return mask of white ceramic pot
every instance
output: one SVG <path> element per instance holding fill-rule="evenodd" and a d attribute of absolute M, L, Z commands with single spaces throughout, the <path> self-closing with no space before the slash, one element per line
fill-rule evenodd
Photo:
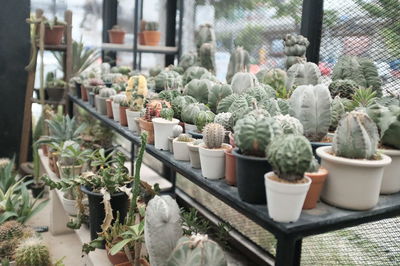
<path fill-rule="evenodd" d="M 138 124 L 136 120 L 136 119 L 140 117 L 140 111 L 132 111 L 128 109 L 126 109 L 127 121 L 129 130 L 134 131 L 132 132 L 137 132 L 139 131 Z"/>
<path fill-rule="evenodd" d="M 111 105 L 112 105 L 113 119 L 118 122 L 119 122 L 120 118 L 119 120 L 120 116 L 120 112 L 119 109 L 120 105 L 121 104 L 112 102 Z"/>
<path fill-rule="evenodd" d="M 63 203 L 65 211 L 71 216 L 76 216 L 78 211 L 76 205 L 76 200 L 72 200 L 68 199 L 63 196 Z"/>
<path fill-rule="evenodd" d="M 189 154 L 189 150 L 187 144 L 190 142 L 182 142 L 177 140 L 177 138 L 176 137 L 173 141 L 173 151 L 174 157 L 176 160 L 185 161 L 189 161 L 190 159 Z M 192 142 L 195 140 L 193 139 L 191 142 Z"/>
<path fill-rule="evenodd" d="M 57 161 L 57 166 L 59 170 L 61 180 L 63 178 L 70 178 L 71 173 L 72 174 L 75 176 L 77 176 L 81 174 L 82 169 L 83 165 L 67 166 L 69 165 L 62 165 L 58 162 Z"/>
<path fill-rule="evenodd" d="M 267 200 L 267 204 L 269 215 L 274 221 L 281 222 L 294 222 L 298 220 L 300 216 L 305 199 L 311 183 L 311 179 L 305 176 L 308 182 L 304 183 L 292 184 L 280 182 L 274 180 L 269 177 L 275 176 L 275 173 L 271 171 L 265 174 L 265 183 Z"/>
<path fill-rule="evenodd" d="M 153 124 L 154 128 L 155 148 L 157 149 L 164 150 L 168 150 L 168 137 L 173 136 L 173 127 L 179 123 L 179 119 L 172 119 L 171 121 L 166 119 L 157 117 L 152 119 Z"/>
<path fill-rule="evenodd" d="M 192 124 L 185 123 L 184 126 L 185 124 L 185 132 L 188 133 L 190 131 L 197 131 L 197 126 Z"/>
<path fill-rule="evenodd" d="M 205 178 L 213 180 L 220 179 L 225 176 L 225 150 L 231 148 L 231 145 L 223 143 L 222 148 L 218 149 L 207 149 L 204 144 L 199 146 L 200 161 L 202 168 L 202 174 Z"/>
<path fill-rule="evenodd" d="M 400 191 L 400 150 L 388 149 L 381 149 L 379 151 L 388 156 L 392 159 L 392 161 L 389 165 L 385 166 L 384 171 L 381 187 L 380 193 L 383 194 L 390 194 L 395 193 Z"/>
<path fill-rule="evenodd" d="M 321 166 L 328 170 L 329 173 L 323 190 L 321 196 L 323 200 L 332 205 L 353 210 L 365 210 L 373 208 L 378 202 L 384 167 L 390 164 L 391 158 L 383 154 L 381 160 L 368 160 L 350 159 L 332 155 L 332 148 L 328 146 L 317 148 L 316 152 L 321 159 Z"/>
<path fill-rule="evenodd" d="M 194 145 L 194 143 L 187 143 L 189 151 L 190 163 L 192 168 L 200 169 L 201 167 L 200 157 L 199 152 L 199 145 Z"/>

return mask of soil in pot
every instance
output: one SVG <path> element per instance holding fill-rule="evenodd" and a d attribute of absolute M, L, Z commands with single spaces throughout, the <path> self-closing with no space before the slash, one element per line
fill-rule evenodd
<path fill-rule="evenodd" d="M 385 166 L 380 192 L 382 194 L 392 194 L 400 191 L 400 150 L 388 149 L 379 149 L 381 150 L 379 151 L 388 156 L 392 159 L 392 161 L 389 165 Z"/>
<path fill-rule="evenodd" d="M 110 261 L 113 264 L 111 265 L 115 265 L 123 263 L 130 261 L 129 260 L 124 251 L 120 251 L 114 255 L 111 255 L 109 252 L 109 251 L 111 248 L 106 245 L 107 256 Z"/>
<path fill-rule="evenodd" d="M 112 103 L 112 100 L 111 99 L 107 99 L 106 102 L 107 113 L 107 117 L 113 119 Z"/>
<path fill-rule="evenodd" d="M 110 29 L 112 30 L 108 30 L 109 37 L 110 43 L 118 44 L 122 44 L 124 43 L 125 35 L 125 31 L 121 30 Z"/>
<path fill-rule="evenodd" d="M 264 177 L 265 173 L 272 171 L 272 167 L 265 158 L 245 155 L 241 154 L 238 148 L 234 148 L 232 152 L 236 159 L 236 179 L 238 191 L 240 198 L 244 201 L 249 203 L 258 204 L 266 204 L 265 186 Z"/>
<path fill-rule="evenodd" d="M 60 102 L 63 98 L 65 90 L 64 88 L 46 88 L 47 93 L 49 97 L 49 100 L 52 101 Z"/>
<path fill-rule="evenodd" d="M 199 148 L 200 159 L 202 167 L 202 174 L 205 178 L 213 180 L 224 178 L 225 174 L 225 151 L 231 149 L 231 145 L 223 143 L 221 148 L 215 149 L 209 149 L 202 145 Z"/>
<path fill-rule="evenodd" d="M 91 241 L 97 238 L 99 233 L 102 231 L 101 228 L 105 215 L 104 209 L 103 198 L 102 194 L 93 192 L 89 189 L 82 186 L 81 189 L 88 196 L 89 206 L 89 213 L 90 231 Z M 128 196 L 124 193 L 121 192 L 111 195 L 111 199 L 110 201 L 113 212 L 113 216 L 117 218 L 117 211 L 120 215 L 120 220 L 123 221 L 127 213 L 128 207 Z M 104 248 L 104 244 L 103 242 L 102 248 Z"/>
<path fill-rule="evenodd" d="M 328 171 L 324 168 L 320 168 L 317 173 L 305 173 L 305 175 L 309 177 L 312 181 L 305 200 L 304 202 L 303 209 L 312 209 L 316 207 L 318 201 L 319 201 L 322 190 L 326 179 L 328 175 Z"/>
<path fill-rule="evenodd" d="M 31 189 L 33 198 L 42 198 L 44 193 L 45 185 L 46 184 L 42 183 L 37 184 L 33 183 L 30 188 Z"/>
<path fill-rule="evenodd" d="M 51 28 L 48 26 L 45 27 L 44 43 L 48 45 L 57 45 L 61 44 L 62 40 L 64 34 L 65 26 L 61 25 L 55 25 Z"/>
<path fill-rule="evenodd" d="M 168 137 L 169 137 L 173 135 L 173 127 L 179 123 L 178 119 L 167 120 L 162 118 L 154 118 L 152 119 L 154 130 L 154 140 L 155 144 L 154 144 L 156 149 L 164 150 L 168 150 Z"/>
<path fill-rule="evenodd" d="M 81 86 L 81 92 L 82 100 L 84 101 L 88 101 L 88 92 L 86 88 L 82 85 Z"/>
<path fill-rule="evenodd" d="M 145 120 L 146 119 L 140 118 L 139 119 L 139 125 L 141 129 L 142 132 L 146 132 L 148 133 L 147 142 L 149 144 L 154 144 L 154 128 L 153 123 Z"/>
<path fill-rule="evenodd" d="M 128 125 L 127 118 L 126 109 L 127 111 L 128 107 L 122 106 L 120 106 L 119 110 L 119 114 L 120 122 L 121 126 L 126 126 Z"/>
<path fill-rule="evenodd" d="M 145 42 L 146 45 L 155 46 L 159 45 L 160 40 L 161 36 L 161 33 L 158 31 L 143 31 L 143 34 Z"/>
<path fill-rule="evenodd" d="M 230 149 L 225 151 L 225 180 L 227 184 L 235 186 L 236 184 L 236 158 L 232 153 L 232 149 Z"/>
<path fill-rule="evenodd" d="M 190 162 L 192 168 L 199 169 L 201 168 L 201 165 L 199 151 L 199 145 L 195 145 L 192 143 L 188 143 L 187 146 L 188 146 Z"/>

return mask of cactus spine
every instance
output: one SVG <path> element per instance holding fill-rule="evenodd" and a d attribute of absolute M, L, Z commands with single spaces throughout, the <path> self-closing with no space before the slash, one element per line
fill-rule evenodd
<path fill-rule="evenodd" d="M 146 208 L 145 223 L 145 242 L 150 258 L 150 264 L 156 266 L 163 266 L 171 253 L 174 249 L 179 239 L 183 234 L 180 221 L 180 211 L 176 201 L 169 196 L 161 196 L 156 195 L 153 199 L 150 200 Z"/>
<path fill-rule="evenodd" d="M 305 56 L 307 47 L 308 47 L 309 43 L 308 39 L 301 35 L 297 35 L 287 34 L 284 39 L 284 52 L 287 57 L 286 62 L 286 68 L 288 69 L 293 65 L 297 63 L 304 63 L 306 60 Z"/>
<path fill-rule="evenodd" d="M 22 242 L 17 248 L 15 257 L 17 266 L 35 265 L 36 266 L 47 266 L 51 265 L 49 251 L 42 241 L 37 238 L 29 238 Z"/>
<path fill-rule="evenodd" d="M 0 242 L 8 240 L 15 238 L 19 238 L 23 236 L 24 232 L 24 226 L 20 223 L 16 221 L 12 220 L 6 222 L 0 226 Z"/>
<path fill-rule="evenodd" d="M 379 139 L 379 136 L 377 127 L 371 118 L 365 113 L 357 111 L 353 111 L 344 116 L 340 121 L 335 134 L 332 148 L 335 155 L 347 158 L 358 159 L 372 159 L 376 153 Z"/>
<path fill-rule="evenodd" d="M 230 60 L 228 66 L 228 70 L 227 72 L 226 79 L 228 83 L 231 83 L 232 79 L 233 76 L 238 72 L 248 72 L 250 69 L 250 58 L 249 54 L 243 47 L 239 46 L 231 53 Z"/>
<path fill-rule="evenodd" d="M 289 115 L 278 115 L 274 117 L 277 122 L 279 123 L 283 130 L 283 134 L 288 135 L 286 134 L 303 135 L 304 129 L 303 131 L 303 126 L 299 120 Z"/>
<path fill-rule="evenodd" d="M 221 148 L 224 140 L 225 134 L 225 130 L 223 126 L 219 124 L 215 123 L 208 123 L 203 129 L 203 141 L 208 149 L 214 149 Z"/>
<path fill-rule="evenodd" d="M 308 170 L 313 158 L 311 145 L 307 139 L 303 136 L 300 136 L 291 134 L 289 135 L 285 135 L 274 139 L 269 146 L 267 152 L 267 157 L 268 161 L 271 165 L 275 173 L 282 179 L 292 182 L 303 179 L 304 173 Z"/>
<path fill-rule="evenodd" d="M 232 131 L 232 126 L 230 122 L 230 119 L 232 115 L 232 113 L 227 112 L 224 112 L 217 114 L 214 119 L 214 123 L 215 123 L 219 124 L 223 126 L 225 130 L 230 131 Z"/>

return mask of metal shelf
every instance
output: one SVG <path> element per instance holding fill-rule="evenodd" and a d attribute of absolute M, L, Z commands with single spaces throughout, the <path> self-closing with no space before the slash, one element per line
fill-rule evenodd
<path fill-rule="evenodd" d="M 150 46 L 138 45 L 136 52 L 147 53 L 152 53 L 169 54 L 174 55 L 178 53 L 178 47 L 158 46 Z M 100 48 L 104 51 L 112 51 L 131 52 L 135 52 L 134 48 L 133 43 L 132 45 L 128 44 L 119 44 L 107 43 L 103 43 Z"/>

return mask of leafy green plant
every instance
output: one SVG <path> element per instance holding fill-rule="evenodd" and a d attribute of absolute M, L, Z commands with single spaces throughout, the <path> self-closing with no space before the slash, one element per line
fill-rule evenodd
<path fill-rule="evenodd" d="M 357 108 L 358 107 L 366 107 L 370 106 L 375 103 L 377 93 L 371 88 L 363 89 L 365 88 L 360 88 L 356 90 L 352 97 L 353 101 L 352 100 L 352 105 L 353 109 Z"/>
<path fill-rule="evenodd" d="M 7 158 L 1 158 L 0 161 L 0 190 L 2 191 L 6 191 L 13 185 L 17 182 L 17 175 L 14 169 L 14 167 L 15 158 L 14 157 L 11 161 Z"/>

